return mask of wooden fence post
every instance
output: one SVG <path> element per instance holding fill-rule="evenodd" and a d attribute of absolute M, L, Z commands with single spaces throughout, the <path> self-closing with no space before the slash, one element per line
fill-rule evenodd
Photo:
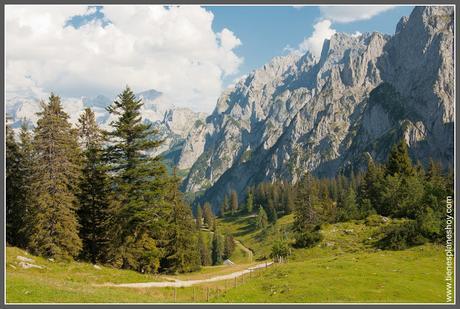
<path fill-rule="evenodd" d="M 176 292 L 177 294 L 176 287 L 174 287 L 174 302 L 176 302 L 177 298 Z"/>
<path fill-rule="evenodd" d="M 207 292 L 206 301 L 209 302 L 209 287 L 207 287 Z"/>
<path fill-rule="evenodd" d="M 195 302 L 196 301 L 195 296 L 195 287 L 193 287 L 193 302 Z"/>

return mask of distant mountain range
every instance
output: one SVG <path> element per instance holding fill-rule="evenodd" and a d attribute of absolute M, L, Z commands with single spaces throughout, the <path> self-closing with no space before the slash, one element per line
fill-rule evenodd
<path fill-rule="evenodd" d="M 453 166 L 454 82 L 454 8 L 450 6 L 415 7 L 410 17 L 403 17 L 396 26 L 395 34 L 367 33 L 357 36 L 339 32 L 324 42 L 320 58 L 315 59 L 309 52 L 302 55 L 292 54 L 274 59 L 222 94 L 214 111 L 203 124 L 192 129 L 184 144 L 179 162 L 182 168 L 191 168 L 183 184 L 183 190 L 193 192 L 203 192 L 202 201 L 210 201 L 216 209 L 226 193 L 235 190 L 243 197 L 246 186 L 282 178 L 294 183 L 307 170 L 319 176 L 332 176 L 339 172 L 346 172 L 363 168 L 368 157 L 378 161 L 386 160 L 391 145 L 403 137 L 408 144 L 412 158 L 426 163 L 430 157 L 440 161 L 446 166 Z"/>
<path fill-rule="evenodd" d="M 338 173 L 362 169 L 369 157 L 378 161 L 385 161 L 392 144 L 404 137 L 409 146 L 412 158 L 425 163 L 431 158 L 441 161 L 445 167 L 453 166 L 454 132 L 454 6 L 428 6 L 415 8 L 409 17 L 403 17 L 396 26 L 395 35 L 388 35 L 376 32 L 357 35 L 337 33 L 324 42 L 321 56 L 316 58 L 308 52 L 304 54 L 293 53 L 273 59 L 222 93 L 212 114 L 208 116 L 183 108 L 177 108 L 164 103 L 160 92 L 150 90 L 136 94 L 145 102 L 142 112 L 145 121 L 155 123 L 166 142 L 154 155 L 162 153 L 171 165 L 177 166 L 185 177 L 181 187 L 185 192 L 203 193 L 201 200 L 210 201 L 216 209 L 224 195 L 235 189 L 242 198 L 248 185 L 280 179 L 296 182 L 302 174 L 308 171 L 320 176 L 332 176 Z M 102 95 L 65 104 L 75 122 L 79 111 L 88 106 L 93 108 L 101 125 L 106 127 L 110 120 L 105 108 L 112 100 Z M 21 117 L 27 117 L 34 121 L 38 105 L 35 97 L 8 99 L 6 112 L 13 117 L 16 127 Z"/>
<path fill-rule="evenodd" d="M 142 100 L 144 104 L 141 111 L 144 122 L 151 123 L 159 130 L 159 135 L 157 138 L 166 140 L 161 147 L 151 154 L 157 155 L 174 149 L 182 145 L 196 121 L 203 122 L 207 114 L 195 112 L 187 108 L 178 108 L 162 100 L 162 93 L 152 89 L 138 93 L 135 95 Z M 89 107 L 95 112 L 97 121 L 103 128 L 108 129 L 111 121 L 113 120 L 105 108 L 112 103 L 115 98 L 109 98 L 103 95 L 98 95 L 94 97 L 83 97 L 80 99 L 70 99 L 62 98 L 64 109 L 70 115 L 72 123 L 76 123 L 80 113 L 84 108 Z M 39 98 L 29 97 L 15 97 L 7 100 L 6 107 L 6 114 L 12 118 L 12 128 L 19 128 L 23 119 L 29 120 L 33 125 L 37 119 L 36 113 L 40 110 Z M 176 157 L 169 155 L 169 159 L 174 161 Z"/>

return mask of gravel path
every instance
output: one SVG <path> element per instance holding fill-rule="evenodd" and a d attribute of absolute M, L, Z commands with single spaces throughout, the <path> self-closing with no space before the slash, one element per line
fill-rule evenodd
<path fill-rule="evenodd" d="M 226 275 L 222 275 L 213 277 L 207 279 L 191 280 L 184 280 L 184 281 L 176 279 L 174 282 L 167 281 L 161 282 L 155 282 L 133 283 L 118 284 L 108 283 L 97 286 L 123 287 L 132 288 L 137 288 L 160 287 L 186 287 L 198 284 L 226 280 L 233 279 L 241 276 L 257 269 L 267 267 L 273 264 L 273 262 L 268 262 L 259 264 L 241 271 L 234 272 Z"/>

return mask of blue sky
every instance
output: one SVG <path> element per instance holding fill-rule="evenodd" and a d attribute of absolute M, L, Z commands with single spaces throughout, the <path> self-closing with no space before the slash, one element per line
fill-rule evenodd
<path fill-rule="evenodd" d="M 312 34 L 314 24 L 322 17 L 318 6 L 306 6 L 299 8 L 288 6 L 206 6 L 214 15 L 213 29 L 219 31 L 225 27 L 231 29 L 242 42 L 242 45 L 236 48 L 236 52 L 246 59 L 241 67 L 241 72 L 245 73 L 261 66 L 275 56 L 286 53 L 285 46 L 296 47 L 305 38 Z M 355 33 L 357 31 L 362 32 L 380 32 L 390 34 L 394 33 L 396 25 L 402 16 L 409 16 L 414 6 L 399 6 L 377 15 L 368 20 L 362 20 L 346 23 L 333 23 L 333 27 L 339 32 Z"/>
<path fill-rule="evenodd" d="M 378 31 L 392 35 L 400 18 L 411 13 L 413 6 L 206 6 L 177 6 L 167 7 L 155 5 L 146 6 L 130 5 L 86 6 L 82 5 L 38 6 L 23 5 L 19 6 L 7 6 L 5 11 L 6 91 L 7 98 L 22 97 L 32 97 L 45 98 L 51 91 L 69 99 L 70 104 L 81 104 L 81 97 L 103 95 L 114 97 L 125 85 L 129 85 L 137 92 L 154 89 L 163 93 L 162 99 L 167 103 L 200 111 L 211 112 L 223 90 L 238 78 L 265 64 L 273 57 L 285 54 L 293 50 L 300 52 L 310 51 L 313 55 L 319 55 L 323 42 L 335 32 L 360 33 Z"/>

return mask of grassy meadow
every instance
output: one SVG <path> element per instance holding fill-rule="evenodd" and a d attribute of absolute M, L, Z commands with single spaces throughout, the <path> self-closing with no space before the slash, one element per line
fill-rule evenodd
<path fill-rule="evenodd" d="M 323 239 L 316 247 L 308 249 L 293 249 L 288 263 L 278 264 L 243 278 L 209 283 L 183 288 L 128 288 L 97 286 L 106 283 L 119 283 L 203 279 L 242 270 L 269 257 L 272 242 L 280 237 L 290 237 L 289 227 L 293 219 L 291 215 L 280 218 L 277 225 L 264 234 L 251 228 L 253 217 L 227 218 L 220 221 L 221 228 L 254 252 L 254 262 L 250 262 L 247 251 L 239 244 L 231 258 L 235 265 L 203 267 L 200 271 L 188 274 L 170 275 L 149 275 L 102 266 L 96 268 L 91 264 L 75 262 L 57 262 L 34 256 L 14 247 L 7 247 L 7 303 L 103 303 L 169 303 L 173 302 L 258 303 L 280 302 L 285 303 L 362 303 L 441 303 L 445 302 L 445 286 L 443 270 L 445 260 L 443 246 L 428 244 L 400 251 L 380 251 L 372 246 L 376 233 L 381 225 L 390 223 L 372 224 L 363 220 L 333 224 L 325 224 L 322 228 Z M 25 270 L 19 266 L 17 256 L 32 258 L 35 264 L 46 267 L 42 269 L 31 268 Z"/>

